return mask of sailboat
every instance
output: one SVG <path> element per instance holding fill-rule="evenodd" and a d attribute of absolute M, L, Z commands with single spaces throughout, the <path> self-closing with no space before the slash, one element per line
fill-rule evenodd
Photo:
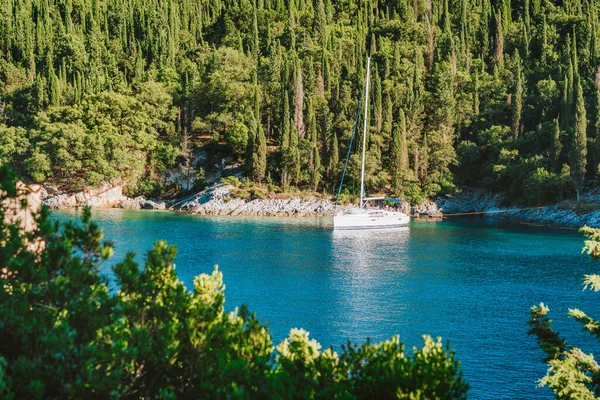
<path fill-rule="evenodd" d="M 369 202 L 385 200 L 385 197 L 365 197 L 365 190 L 364 186 L 365 176 L 365 167 L 366 139 L 368 123 L 370 68 L 370 56 L 367 60 L 367 68 L 365 88 L 365 96 L 364 100 L 365 104 L 364 122 L 362 146 L 361 179 L 360 200 L 359 207 L 340 211 L 334 216 L 334 230 L 345 229 L 387 229 L 405 226 L 410 222 L 410 217 L 402 212 L 369 207 Z M 343 182 L 343 173 L 338 194 L 338 198 Z M 349 162 L 347 157 L 346 164 Z"/>

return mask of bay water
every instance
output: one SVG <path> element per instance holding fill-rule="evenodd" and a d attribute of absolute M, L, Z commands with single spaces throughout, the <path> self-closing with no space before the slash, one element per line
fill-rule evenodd
<path fill-rule="evenodd" d="M 254 217 L 202 217 L 155 211 L 93 210 L 93 217 L 104 230 L 106 238 L 115 242 L 115 257 L 103 269 L 110 277 L 112 264 L 123 259 L 126 252 L 134 251 L 140 264 L 155 241 L 164 239 L 178 248 L 176 261 L 178 277 L 191 289 L 194 276 L 203 273 L 211 273 L 215 264 L 224 273 L 226 308 L 229 312 L 246 303 L 262 322 L 268 323 L 275 345 L 285 338 L 292 327 L 304 328 L 325 348 L 332 346 L 337 351 L 347 342 L 381 341 L 398 334 L 408 349 L 422 345 L 421 335 L 428 334 L 448 340 L 471 387 L 469 394 L 473 399 L 540 399 L 553 397 L 549 390 L 536 385 L 547 369 L 534 337 L 527 335 L 528 308 L 543 302 L 550 306 L 555 328 L 572 344 L 599 355 L 598 344 L 577 322 L 566 317 L 569 308 L 580 308 L 591 316 L 600 317 L 598 295 L 582 289 L 583 274 L 599 272 L 600 266 L 581 253 L 584 237 L 575 231 L 525 226 L 487 219 L 446 219 L 441 222 L 411 221 L 410 227 L 384 231 L 332 231 L 331 219 L 262 218 Z M 61 221 L 76 218 L 75 211 L 60 211 L 53 214 Z"/>

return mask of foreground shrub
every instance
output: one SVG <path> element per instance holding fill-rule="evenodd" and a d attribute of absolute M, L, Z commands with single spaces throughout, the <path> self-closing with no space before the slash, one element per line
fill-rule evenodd
<path fill-rule="evenodd" d="M 0 215 L 0 398 L 60 398 L 323 398 L 369 398 L 440 399 L 465 398 L 467 386 L 451 351 L 442 347 L 441 341 L 425 337 L 424 347 L 408 355 L 397 337 L 379 344 L 347 345 L 339 355 L 331 349 L 325 350 L 302 329 L 292 329 L 288 338 L 274 348 L 267 328 L 243 306 L 231 314 L 224 311 L 224 285 L 217 267 L 211 275 L 202 274 L 194 279 L 192 291 L 188 291 L 177 277 L 174 264 L 175 248 L 159 241 L 148 254 L 142 268 L 131 253 L 112 268 L 117 290 L 111 290 L 105 275 L 98 270 L 112 255 L 114 249 L 91 218 L 89 208 L 83 211 L 80 223 L 61 224 L 51 220 L 45 208 L 39 215 L 33 232 L 20 233 L 18 226 L 5 222 L 3 208 Z M 14 178 L 6 169 L 0 169 L 0 191 L 3 197 L 15 197 Z M 35 248 L 27 244 L 44 241 L 45 246 Z"/>
<path fill-rule="evenodd" d="M 582 349 L 570 346 L 552 327 L 549 315 L 549 308 L 542 302 L 539 306 L 533 306 L 530 311 L 529 334 L 537 336 L 538 345 L 546 354 L 545 361 L 549 368 L 546 375 L 540 380 L 540 385 L 549 387 L 559 399 L 594 399 L 600 397 L 600 366 L 596 361 L 593 353 L 585 353 Z M 584 252 L 588 253 L 594 261 L 600 259 L 600 229 L 584 227 L 580 230 L 589 240 L 585 240 Z M 569 309 L 568 316 L 580 322 L 585 330 L 600 339 L 600 321 L 589 316 L 579 309 Z M 600 274 L 584 275 L 584 289 L 591 289 L 596 292 L 600 290 Z"/>

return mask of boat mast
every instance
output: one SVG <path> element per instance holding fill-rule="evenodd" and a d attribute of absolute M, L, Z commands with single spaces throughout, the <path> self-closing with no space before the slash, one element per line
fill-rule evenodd
<path fill-rule="evenodd" d="M 362 149 L 362 156 L 361 179 L 360 204 L 360 208 L 363 208 L 363 200 L 365 196 L 364 191 L 365 162 L 366 143 L 367 133 L 367 124 L 369 112 L 369 90 L 370 68 L 370 57 L 368 57 L 367 64 L 367 68 L 365 94 L 365 108 L 364 127 Z"/>

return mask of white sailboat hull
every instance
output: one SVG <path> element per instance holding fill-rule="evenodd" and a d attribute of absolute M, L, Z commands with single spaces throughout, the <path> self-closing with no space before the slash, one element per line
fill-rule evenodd
<path fill-rule="evenodd" d="M 410 221 L 410 217 L 402 212 L 389 211 L 385 210 L 375 210 L 366 209 L 362 210 L 356 210 L 347 213 L 341 212 L 334 216 L 334 230 L 345 230 L 370 229 L 385 229 L 402 227 L 407 225 Z"/>

